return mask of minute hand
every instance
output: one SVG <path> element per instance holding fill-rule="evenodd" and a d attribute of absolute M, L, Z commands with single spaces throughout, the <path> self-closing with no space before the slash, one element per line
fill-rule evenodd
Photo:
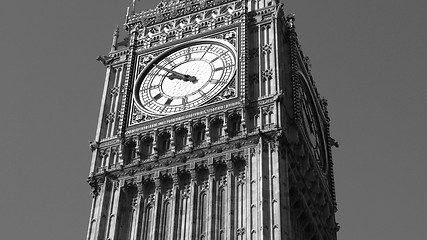
<path fill-rule="evenodd" d="M 193 76 L 188 75 L 180 73 L 164 67 L 154 64 L 154 66 L 160 69 L 167 71 L 169 73 L 171 73 L 172 74 L 167 77 L 172 80 L 175 79 L 179 79 L 185 81 L 189 81 L 193 83 L 197 81 L 197 78 Z"/>

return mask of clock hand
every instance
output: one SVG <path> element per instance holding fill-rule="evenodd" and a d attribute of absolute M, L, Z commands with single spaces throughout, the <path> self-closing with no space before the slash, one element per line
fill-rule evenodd
<path fill-rule="evenodd" d="M 173 79 L 174 78 L 182 79 L 185 78 L 185 75 L 172 70 L 156 64 L 154 64 L 154 66 L 162 70 L 164 70 L 172 74 L 168 77 L 171 78 L 173 75 Z"/>
<path fill-rule="evenodd" d="M 189 81 L 193 83 L 197 82 L 197 78 L 196 77 L 180 73 L 164 67 L 154 64 L 154 66 L 160 69 L 167 71 L 167 72 L 172 74 L 167 77 L 171 80 L 175 79 L 179 79 L 185 81 L 185 82 Z"/>

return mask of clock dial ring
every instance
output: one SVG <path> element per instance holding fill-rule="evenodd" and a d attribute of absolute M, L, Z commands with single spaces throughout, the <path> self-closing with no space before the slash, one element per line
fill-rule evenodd
<path fill-rule="evenodd" d="M 208 102 L 220 93 L 232 80 L 235 74 L 237 65 L 236 60 L 237 53 L 233 45 L 223 40 L 211 39 L 203 39 L 189 42 L 170 49 L 161 54 L 146 67 L 137 78 L 134 89 L 134 98 L 137 105 L 140 109 L 148 113 L 159 115 L 169 115 L 199 106 Z"/>

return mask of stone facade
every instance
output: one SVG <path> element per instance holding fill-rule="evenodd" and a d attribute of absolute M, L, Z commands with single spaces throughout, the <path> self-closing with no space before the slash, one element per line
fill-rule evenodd
<path fill-rule="evenodd" d="M 278 1 L 256 0 L 252 1 L 236 0 L 177 0 L 160 3 L 156 9 L 138 13 L 128 9 L 125 26 L 127 37 L 120 43 L 118 29 L 114 32 L 111 53 L 97 58 L 106 66 L 106 76 L 95 140 L 91 142 L 92 160 L 88 181 L 92 189 L 92 203 L 87 240 L 176 239 L 237 240 L 250 239 L 335 240 L 338 227 L 335 221 L 336 208 L 331 147 L 335 144 L 329 133 L 329 120 L 326 101 L 319 96 L 310 72 L 310 64 L 299 46 L 292 15 L 285 16 L 283 4 Z M 233 80 L 215 97 L 200 106 L 170 115 L 152 114 L 141 109 L 135 101 L 135 87 L 142 72 L 160 53 L 194 39 L 217 39 L 228 42 L 236 49 L 238 66 Z"/>

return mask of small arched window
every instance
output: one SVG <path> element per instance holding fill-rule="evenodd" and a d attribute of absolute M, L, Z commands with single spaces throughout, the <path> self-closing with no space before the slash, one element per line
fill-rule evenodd
<path fill-rule="evenodd" d="M 214 117 L 210 122 L 210 134 L 211 142 L 213 143 L 218 141 L 221 140 L 222 136 L 223 125 L 223 121 L 222 119 L 218 117 Z"/>
<path fill-rule="evenodd" d="M 180 126 L 175 129 L 175 140 L 174 138 L 175 144 L 175 151 L 179 151 L 184 150 L 186 145 L 187 145 L 187 136 L 188 130 L 184 126 Z"/>
<path fill-rule="evenodd" d="M 240 135 L 241 131 L 241 118 L 240 114 L 234 112 L 228 115 L 228 122 L 227 126 L 228 134 L 230 138 Z"/>
<path fill-rule="evenodd" d="M 194 148 L 195 147 L 199 146 L 204 142 L 205 138 L 205 128 L 206 128 L 205 124 L 200 121 L 199 121 L 193 124 L 192 138 Z"/>
<path fill-rule="evenodd" d="M 135 141 L 131 140 L 129 140 L 124 144 L 123 155 L 123 161 L 124 165 L 130 164 L 132 161 L 132 160 L 136 158 L 136 145 Z"/>
<path fill-rule="evenodd" d="M 157 152 L 159 156 L 164 155 L 166 154 L 170 147 L 170 133 L 166 130 L 159 133 L 157 141 Z"/>
<path fill-rule="evenodd" d="M 153 139 L 150 135 L 146 135 L 141 138 L 141 142 L 139 152 L 140 150 L 140 158 L 143 160 L 149 159 L 152 153 L 152 147 Z"/>

